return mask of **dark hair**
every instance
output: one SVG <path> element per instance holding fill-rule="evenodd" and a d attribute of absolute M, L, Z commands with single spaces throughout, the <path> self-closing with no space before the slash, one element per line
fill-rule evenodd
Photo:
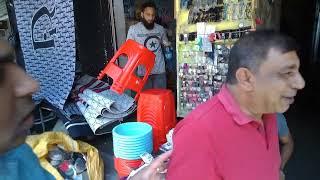
<path fill-rule="evenodd" d="M 142 4 L 141 8 L 141 12 L 145 12 L 143 11 L 148 7 L 154 8 L 156 11 L 156 7 L 155 3 L 150 1 L 151 2 L 146 2 Z"/>
<path fill-rule="evenodd" d="M 5 69 L 4 64 L 9 63 L 13 63 L 15 58 L 14 56 L 14 52 L 12 47 L 5 41 L 0 40 L 0 84 L 3 83 L 3 82 L 5 78 Z"/>
<path fill-rule="evenodd" d="M 271 30 L 263 30 L 259 31 L 251 32 L 249 34 L 245 35 L 236 42 L 232 48 L 230 54 L 229 58 L 227 80 L 225 81 L 229 84 L 235 84 L 237 81 L 235 75 L 237 70 L 242 67 L 247 68 L 253 72 L 257 72 L 259 68 L 262 63 L 266 58 L 271 48 L 273 48 L 282 53 L 286 53 L 292 51 L 297 51 L 297 46 L 296 41 L 292 38 L 282 34 L 276 32 Z"/>

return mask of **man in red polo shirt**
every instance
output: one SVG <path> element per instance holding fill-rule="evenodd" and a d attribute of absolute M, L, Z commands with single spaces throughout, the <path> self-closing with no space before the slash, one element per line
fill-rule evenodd
<path fill-rule="evenodd" d="M 174 149 L 169 163 L 167 180 L 278 180 L 280 175 L 280 162 L 279 143 L 276 116 L 275 112 L 284 113 L 293 102 L 298 90 L 302 89 L 306 85 L 299 71 L 300 62 L 296 52 L 294 40 L 286 36 L 270 31 L 257 31 L 242 37 L 233 47 L 230 54 L 229 67 L 226 84 L 222 88 L 220 92 L 209 101 L 201 105 L 189 114 L 175 129 L 173 140 Z"/>

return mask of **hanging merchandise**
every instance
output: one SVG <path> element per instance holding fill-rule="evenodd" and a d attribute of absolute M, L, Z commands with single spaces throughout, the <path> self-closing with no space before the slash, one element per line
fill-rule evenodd
<path fill-rule="evenodd" d="M 194 109 L 199 105 L 207 101 L 219 91 L 222 85 L 226 80 L 228 69 L 228 60 L 230 51 L 233 45 L 239 38 L 247 33 L 255 27 L 253 19 L 253 5 L 255 0 L 192 0 L 186 1 L 180 0 L 180 7 L 176 8 L 177 16 L 177 40 L 176 44 L 177 50 L 177 115 L 183 117 L 189 112 Z"/>
<path fill-rule="evenodd" d="M 25 63 L 26 72 L 39 82 L 40 87 L 38 92 L 33 95 L 34 99 L 39 102 L 45 99 L 58 109 L 63 109 L 65 103 L 73 84 L 75 75 L 75 64 L 76 56 L 75 39 L 74 10 L 73 0 L 37 1 L 14 0 L 14 10 L 17 21 L 17 25 L 19 33 L 19 37 L 23 54 L 23 59 Z"/>

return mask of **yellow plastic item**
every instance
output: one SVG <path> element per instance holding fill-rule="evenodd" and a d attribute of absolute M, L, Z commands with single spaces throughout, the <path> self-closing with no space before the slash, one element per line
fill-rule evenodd
<path fill-rule="evenodd" d="M 84 142 L 78 141 L 73 140 L 72 138 L 65 134 L 61 132 L 47 132 L 40 135 L 36 135 L 28 136 L 26 142 L 33 150 L 35 154 L 36 154 L 40 161 L 41 166 L 49 172 L 58 180 L 63 180 L 63 178 L 55 168 L 48 162 L 46 158 L 49 150 L 54 147 L 58 145 L 64 148 L 64 150 L 72 152 L 77 152 L 86 154 L 87 160 L 87 169 L 88 175 L 90 180 L 104 180 L 104 166 L 103 161 L 99 155 L 98 150 L 94 147 Z"/>

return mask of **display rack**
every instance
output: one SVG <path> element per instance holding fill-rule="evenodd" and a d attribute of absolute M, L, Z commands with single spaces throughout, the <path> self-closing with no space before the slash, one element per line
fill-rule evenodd
<path fill-rule="evenodd" d="M 228 58 L 230 50 L 234 43 L 242 36 L 255 27 L 253 19 L 254 13 L 254 0 L 192 0 L 176 0 L 175 4 L 176 8 L 177 29 L 176 38 L 177 64 L 177 117 L 183 117 L 200 104 L 205 102 L 218 92 L 225 81 L 228 69 Z"/>

